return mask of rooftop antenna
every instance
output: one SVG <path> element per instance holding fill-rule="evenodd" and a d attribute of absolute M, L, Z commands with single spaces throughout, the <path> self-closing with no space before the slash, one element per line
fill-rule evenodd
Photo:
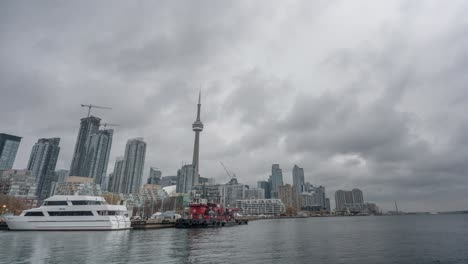
<path fill-rule="evenodd" d="M 112 110 L 112 108 L 100 106 L 90 104 L 86 105 L 87 104 L 81 104 L 81 107 L 85 107 L 88 108 L 88 112 L 87 117 L 90 117 L 91 112 L 91 108 L 96 108 L 103 109 Z"/>

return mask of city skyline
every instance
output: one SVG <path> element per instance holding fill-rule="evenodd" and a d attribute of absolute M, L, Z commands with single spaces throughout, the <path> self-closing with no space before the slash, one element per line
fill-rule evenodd
<path fill-rule="evenodd" d="M 327 194 L 359 187 L 365 194 L 365 198 L 388 210 L 393 208 L 393 200 L 397 200 L 402 211 L 433 211 L 466 209 L 468 185 L 467 119 L 463 111 L 468 107 L 464 59 L 468 53 L 464 11 L 468 9 L 468 3 L 427 1 L 350 2 L 344 1 L 231 2 L 227 4 L 197 3 L 145 2 L 138 6 L 116 1 L 110 9 L 105 3 L 62 2 L 23 3 L 13 1 L 1 4 L 0 19 L 5 36 L 0 44 L 0 78 L 2 82 L 0 101 L 0 132 L 22 137 L 13 169 L 25 168 L 32 147 L 39 138 L 61 137 L 61 148 L 56 169 L 70 169 L 81 118 L 86 117 L 86 111 L 79 104 L 95 104 L 111 107 L 112 111 L 93 109 L 92 115 L 122 126 L 115 128 L 107 173 L 111 172 L 116 156 L 121 156 L 127 140 L 139 136 L 144 137 L 148 147 L 143 180 L 148 176 L 149 166 L 157 166 L 165 175 L 175 175 L 182 163 L 189 164 L 193 158 L 193 113 L 200 85 L 203 93 L 203 121 L 206 126 L 201 139 L 200 160 L 201 176 L 225 182 L 225 174 L 218 161 L 224 161 L 241 181 L 255 187 L 255 182 L 267 179 L 272 164 L 281 164 L 285 183 L 291 183 L 291 168 L 296 164 L 304 169 L 305 181 L 327 187 Z"/>

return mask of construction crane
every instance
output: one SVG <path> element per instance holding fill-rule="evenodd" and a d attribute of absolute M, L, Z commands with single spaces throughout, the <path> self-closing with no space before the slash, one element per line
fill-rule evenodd
<path fill-rule="evenodd" d="M 111 110 L 112 108 L 100 106 L 90 104 L 86 105 L 87 104 L 81 104 L 81 107 L 85 107 L 88 108 L 88 113 L 87 117 L 89 117 L 91 112 L 91 108 L 95 108 L 104 109 Z"/>
<path fill-rule="evenodd" d="M 105 130 L 107 126 L 113 126 L 111 127 L 121 126 L 117 124 L 115 124 L 104 123 L 99 125 L 104 127 Z"/>
<path fill-rule="evenodd" d="M 236 177 L 236 175 L 228 170 L 224 164 L 220 161 L 220 163 L 223 168 L 226 172 L 230 180 L 231 179 L 235 179 Z"/>

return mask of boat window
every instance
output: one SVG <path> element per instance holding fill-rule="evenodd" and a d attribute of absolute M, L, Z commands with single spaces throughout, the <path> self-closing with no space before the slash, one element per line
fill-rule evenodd
<path fill-rule="evenodd" d="M 126 211 L 97 211 L 98 213 L 98 215 L 102 216 L 113 215 L 111 216 L 116 215 L 125 215 Z"/>
<path fill-rule="evenodd" d="M 26 212 L 25 216 L 44 216 L 43 212 L 39 211 L 37 212 Z"/>
<path fill-rule="evenodd" d="M 93 213 L 90 211 L 48 211 L 48 214 L 51 216 L 93 216 Z"/>
<path fill-rule="evenodd" d="M 43 205 L 48 206 L 66 206 L 68 205 L 66 201 L 45 201 Z"/>
<path fill-rule="evenodd" d="M 103 203 L 100 201 L 89 201 L 83 200 L 85 201 L 72 201 L 72 205 L 100 205 Z"/>

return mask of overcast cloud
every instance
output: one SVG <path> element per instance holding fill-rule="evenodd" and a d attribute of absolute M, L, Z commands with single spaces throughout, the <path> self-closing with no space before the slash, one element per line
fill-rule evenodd
<path fill-rule="evenodd" d="M 116 156 L 123 155 L 126 139 L 143 136 L 148 144 L 145 179 L 151 165 L 160 168 L 164 175 L 175 175 L 182 162 L 191 162 L 194 136 L 190 128 L 195 118 L 198 90 L 202 87 L 202 120 L 206 126 L 201 135 L 201 175 L 223 182 L 228 179 L 218 161 L 223 161 L 245 184 L 256 185 L 257 180 L 267 179 L 273 163 L 280 163 L 286 182 L 292 182 L 291 170 L 294 164 L 304 167 L 307 181 L 326 187 L 328 196 L 334 200 L 334 190 L 357 188 L 363 189 L 365 200 L 377 202 L 384 210 L 393 210 L 393 200 L 397 200 L 402 210 L 434 211 L 468 209 L 468 116 L 464 110 L 468 107 L 468 2 L 464 1 L 401 1 L 32 1 L 0 1 L 0 132 L 23 136 L 14 168 L 25 168 L 32 146 L 41 137 L 61 137 L 61 151 L 57 169 L 69 169 L 80 120 L 86 113 L 80 103 L 113 107 L 112 111 L 93 109 L 93 114 L 107 122 L 121 125 L 115 132 L 108 172 L 112 172 Z"/>

